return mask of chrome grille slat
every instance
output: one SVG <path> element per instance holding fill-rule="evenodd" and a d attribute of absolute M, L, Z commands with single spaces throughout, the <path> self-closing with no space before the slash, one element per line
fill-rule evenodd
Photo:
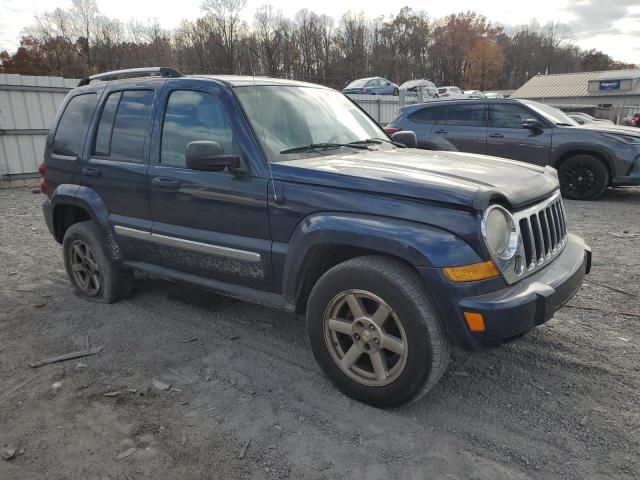
<path fill-rule="evenodd" d="M 540 268 L 558 254 L 566 243 L 567 231 L 565 209 L 558 191 L 549 198 L 529 208 L 513 213 L 522 238 L 522 246 L 520 253 L 524 258 L 526 267 L 524 271 L 526 276 Z"/>

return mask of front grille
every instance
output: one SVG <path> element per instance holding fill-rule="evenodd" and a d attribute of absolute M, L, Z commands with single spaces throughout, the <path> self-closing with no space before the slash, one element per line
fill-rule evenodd
<path fill-rule="evenodd" d="M 560 194 L 556 193 L 550 198 L 538 204 L 519 212 L 514 213 L 514 217 L 518 223 L 522 237 L 525 262 L 527 271 L 532 271 L 549 261 L 560 252 L 567 240 L 566 217 Z"/>

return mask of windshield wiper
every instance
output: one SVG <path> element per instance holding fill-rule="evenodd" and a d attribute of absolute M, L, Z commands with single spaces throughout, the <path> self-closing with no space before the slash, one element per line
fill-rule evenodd
<path fill-rule="evenodd" d="M 368 150 L 367 146 L 363 144 L 353 143 L 314 143 L 308 145 L 296 147 L 291 148 L 280 151 L 280 154 L 285 154 L 305 152 L 311 152 L 317 150 L 324 150 L 334 148 L 347 147 L 357 149 Z"/>
<path fill-rule="evenodd" d="M 378 137 L 373 137 L 368 139 L 351 142 L 351 144 L 374 144 L 387 143 L 391 144 L 400 148 L 406 148 L 406 146 L 405 145 L 395 141 Z"/>

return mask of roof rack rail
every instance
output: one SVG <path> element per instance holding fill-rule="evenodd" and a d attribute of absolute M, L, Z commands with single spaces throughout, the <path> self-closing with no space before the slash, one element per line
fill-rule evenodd
<path fill-rule="evenodd" d="M 181 72 L 173 68 L 167 67 L 145 67 L 141 68 L 135 68 L 118 70 L 97 74 L 82 78 L 77 85 L 78 87 L 88 85 L 92 80 L 104 79 L 126 75 L 140 76 L 144 74 L 158 74 L 165 77 L 179 77 L 183 76 Z"/>

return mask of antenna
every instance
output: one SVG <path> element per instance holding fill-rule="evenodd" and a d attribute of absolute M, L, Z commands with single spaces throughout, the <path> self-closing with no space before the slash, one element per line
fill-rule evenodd
<path fill-rule="evenodd" d="M 254 95 L 257 103 L 257 96 L 255 74 L 255 70 L 253 65 L 252 56 L 252 50 L 248 44 L 247 48 L 249 55 L 249 61 L 252 75 L 254 90 Z M 270 180 L 273 190 L 274 199 L 277 205 L 280 201 L 275 188 L 275 183 L 273 177 L 270 158 L 269 160 L 267 155 L 267 163 L 269 174 Z M 262 127 L 262 138 L 264 138 L 264 127 Z M 257 134 L 257 128 L 256 131 Z"/>

